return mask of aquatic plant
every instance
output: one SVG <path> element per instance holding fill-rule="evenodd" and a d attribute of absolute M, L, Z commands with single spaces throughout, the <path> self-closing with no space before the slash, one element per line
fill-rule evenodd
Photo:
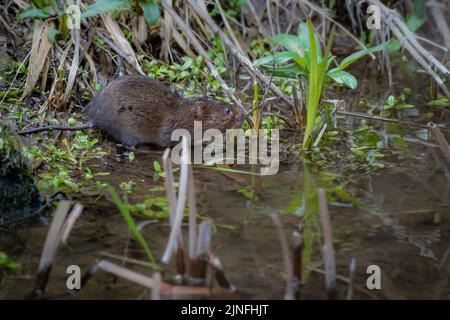
<path fill-rule="evenodd" d="M 284 78 L 297 78 L 303 76 L 308 78 L 308 88 L 306 112 L 307 110 L 306 127 L 303 142 L 303 148 L 308 148 L 311 146 L 312 138 L 311 136 L 315 125 L 322 94 L 329 78 L 337 83 L 353 89 L 357 88 L 357 79 L 345 69 L 359 59 L 370 53 L 381 50 L 386 46 L 386 43 L 370 48 L 358 51 L 343 59 L 337 67 L 330 69 L 330 65 L 334 58 L 330 53 L 330 49 L 333 35 L 330 36 L 324 55 L 310 19 L 306 23 L 299 24 L 298 35 L 284 34 L 279 34 L 273 38 L 273 44 L 283 46 L 287 51 L 277 52 L 257 60 L 253 64 L 259 66 L 276 76 Z"/>

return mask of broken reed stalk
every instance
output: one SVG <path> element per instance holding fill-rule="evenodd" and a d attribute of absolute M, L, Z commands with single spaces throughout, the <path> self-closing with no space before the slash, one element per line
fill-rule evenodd
<path fill-rule="evenodd" d="M 176 208 L 176 199 L 174 183 L 174 179 L 172 169 L 172 162 L 170 158 L 169 159 L 171 149 L 167 148 L 164 153 L 162 158 L 163 162 L 163 167 L 165 175 L 165 181 L 166 195 L 169 203 L 170 213 L 169 217 L 171 225 L 173 225 Z M 182 230 L 180 230 L 177 241 L 176 262 L 177 270 L 178 274 L 184 275 L 186 270 L 185 263 L 185 256 L 183 247 L 183 243 Z"/>
<path fill-rule="evenodd" d="M 450 147 L 444 136 L 437 125 L 433 122 L 429 122 L 427 125 L 434 139 L 437 143 L 442 153 L 447 160 L 449 163 L 450 161 Z"/>
<path fill-rule="evenodd" d="M 188 184 L 188 194 L 189 216 L 189 242 L 188 246 L 189 268 L 189 275 L 192 277 L 196 277 L 197 273 L 197 265 L 196 261 L 198 252 L 196 247 L 197 245 L 197 220 L 196 216 L 197 212 L 196 201 L 196 196 L 194 182 L 193 174 L 193 170 L 191 165 L 189 165 L 189 173 L 188 177 L 189 181 Z"/>
<path fill-rule="evenodd" d="M 179 27 L 183 30 L 186 37 L 190 40 L 192 45 L 197 52 L 202 56 L 208 68 L 213 76 L 220 84 L 222 88 L 228 96 L 232 99 L 235 104 L 241 108 L 244 113 L 247 113 L 244 107 L 238 98 L 237 98 L 217 71 L 213 63 L 209 58 L 207 53 L 200 43 L 190 27 L 184 22 L 178 14 L 174 11 L 172 7 L 168 5 L 165 1 L 162 1 L 162 4 L 166 12 L 169 13 Z"/>
<path fill-rule="evenodd" d="M 215 274 L 216 279 L 219 284 L 221 288 L 225 288 L 231 292 L 235 292 L 236 291 L 236 287 L 231 283 L 223 270 L 223 266 L 219 258 L 210 252 L 208 252 L 207 255 L 208 259 L 208 263 L 211 267 Z"/>
<path fill-rule="evenodd" d="M 168 243 L 163 255 L 162 259 L 161 259 L 163 263 L 167 264 L 169 263 L 173 253 L 177 247 L 177 241 L 179 237 L 181 231 L 181 227 L 188 188 L 189 172 L 190 154 L 190 150 L 186 135 L 184 136 L 182 138 L 182 149 L 180 177 L 178 197 L 174 216 Z"/>
<path fill-rule="evenodd" d="M 281 90 L 259 71 L 253 67 L 252 62 L 244 55 L 242 55 L 230 39 L 214 21 L 210 16 L 208 12 L 204 11 L 204 6 L 199 5 L 199 0 L 188 0 L 188 2 L 193 9 L 209 26 L 213 32 L 215 34 L 219 35 L 224 44 L 231 50 L 232 54 L 236 57 L 249 73 L 253 77 L 255 76 L 264 83 L 271 88 L 272 91 L 279 97 L 285 101 L 292 106 L 293 104 L 290 98 L 281 92 Z"/>
<path fill-rule="evenodd" d="M 83 209 L 82 205 L 78 204 L 77 203 L 67 219 L 66 218 L 71 206 L 71 201 L 65 200 L 61 200 L 59 203 L 53 218 L 43 247 L 33 290 L 29 297 L 30 298 L 42 295 L 44 293 L 48 280 L 50 272 L 60 245 L 62 242 L 66 242 L 68 236 L 73 225 Z"/>
<path fill-rule="evenodd" d="M 354 288 L 353 290 L 355 274 L 356 270 L 356 259 L 353 257 L 352 257 L 349 268 L 349 279 L 347 295 L 346 299 L 348 300 L 352 300 L 353 298 L 353 294 Z"/>
<path fill-rule="evenodd" d="M 160 300 L 161 298 L 161 285 L 162 281 L 160 272 L 155 272 L 153 275 L 152 279 L 154 283 L 153 282 L 153 287 L 151 291 L 151 300 Z"/>
<path fill-rule="evenodd" d="M 290 255 L 288 241 L 281 222 L 277 213 L 273 212 L 270 215 L 277 232 L 280 243 L 281 251 L 283 258 L 286 276 L 286 288 L 284 298 L 286 300 L 294 300 L 295 296 L 293 285 L 294 281 L 293 266 Z"/>
<path fill-rule="evenodd" d="M 325 274 L 325 284 L 327 289 L 328 299 L 335 299 L 337 294 L 336 289 L 336 269 L 335 254 L 333 246 L 332 233 L 331 224 L 329 214 L 327 201 L 325 192 L 323 188 L 318 188 L 317 192 L 319 204 L 320 212 L 320 218 L 323 236 L 324 240 L 323 248 L 323 254 Z"/>
<path fill-rule="evenodd" d="M 190 276 L 201 282 L 204 282 L 206 278 L 207 264 L 207 252 L 209 252 L 212 240 L 212 225 L 211 221 L 203 221 L 198 227 L 198 237 L 196 245 L 196 254 L 194 258 L 191 262 L 195 268 L 190 275 Z M 197 227 L 197 225 L 194 226 Z"/>
<path fill-rule="evenodd" d="M 152 289 L 152 298 L 159 298 L 164 295 L 174 298 L 178 296 L 195 295 L 212 296 L 212 291 L 207 287 L 184 286 L 176 285 L 172 285 L 162 281 L 159 272 L 153 273 L 153 277 L 149 277 L 105 260 L 102 260 L 97 262 L 93 265 L 88 273 L 83 276 L 84 282 L 81 283 L 86 284 L 87 280 L 91 278 L 94 273 L 99 269 L 140 285 Z M 214 294 L 226 294 L 230 292 L 222 288 L 214 288 Z"/>
<path fill-rule="evenodd" d="M 82 212 L 84 208 L 82 204 L 78 203 L 76 203 L 73 208 L 65 222 L 62 228 L 61 243 L 66 244 L 70 233 L 75 223 L 81 215 Z"/>

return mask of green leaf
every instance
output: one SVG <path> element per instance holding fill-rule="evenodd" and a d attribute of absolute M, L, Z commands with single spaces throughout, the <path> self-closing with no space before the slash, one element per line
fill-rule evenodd
<path fill-rule="evenodd" d="M 284 51 L 282 52 L 278 52 L 268 56 L 258 59 L 253 62 L 253 66 L 266 65 L 270 66 L 271 68 L 274 64 L 275 65 L 281 64 L 298 57 L 298 55 L 294 52 L 288 51 Z"/>
<path fill-rule="evenodd" d="M 428 105 L 429 106 L 441 107 L 450 106 L 450 103 L 448 99 L 444 97 L 442 97 L 435 100 L 429 102 Z"/>
<path fill-rule="evenodd" d="M 279 67 L 275 68 L 275 69 L 270 66 L 266 65 L 262 65 L 261 67 L 272 74 L 276 77 L 290 78 L 297 79 L 299 75 L 304 75 L 305 71 L 301 69 L 298 65 L 299 64 L 290 64 L 288 65 Z"/>
<path fill-rule="evenodd" d="M 383 49 L 388 45 L 388 41 L 374 47 L 361 50 L 354 53 L 342 60 L 338 67 L 336 68 L 339 70 L 343 70 L 353 63 L 367 54 L 382 50 Z"/>
<path fill-rule="evenodd" d="M 298 33 L 299 43 L 304 49 L 308 67 L 310 67 L 310 63 L 311 57 L 310 59 L 311 43 L 309 37 L 309 31 L 308 24 L 306 23 L 301 23 L 298 28 Z M 320 48 L 321 48 L 319 40 L 316 34 L 313 31 L 314 38 L 314 42 L 315 46 L 319 50 L 315 50 L 317 63 L 319 63 L 322 59 L 322 53 Z"/>
<path fill-rule="evenodd" d="M 130 213 L 128 204 L 123 203 L 116 191 L 112 186 L 108 184 L 106 188 L 112 197 L 114 202 L 127 223 L 129 228 L 145 251 L 150 262 L 156 267 L 156 262 L 152 252 L 143 236 L 139 230 L 135 222 Z"/>
<path fill-rule="evenodd" d="M 347 86 L 348 88 L 355 89 L 357 86 L 357 79 L 351 74 L 345 71 L 340 71 L 336 69 L 338 68 L 333 68 L 335 69 L 330 70 L 327 75 L 339 84 Z"/>
<path fill-rule="evenodd" d="M 20 14 L 19 17 L 20 19 L 31 18 L 46 18 L 50 17 L 48 10 L 49 7 L 47 7 L 43 9 L 36 8 L 32 8 Z"/>
<path fill-rule="evenodd" d="M 99 0 L 94 3 L 88 6 L 86 11 L 81 14 L 81 18 L 86 18 L 101 14 L 107 12 L 118 11 L 123 10 L 127 10 L 131 9 L 131 6 L 130 1 L 126 0 Z"/>
<path fill-rule="evenodd" d="M 301 43 L 301 42 L 297 36 L 288 34 L 279 34 L 272 38 L 274 44 L 278 44 L 281 45 L 288 50 L 295 53 L 300 57 L 302 57 L 305 55 L 304 48 Z"/>
<path fill-rule="evenodd" d="M 158 161 L 154 161 L 153 165 L 155 170 L 155 171 L 160 172 L 161 172 L 161 167 L 159 162 Z"/>
<path fill-rule="evenodd" d="M 160 12 L 158 4 L 154 2 L 156 1 L 151 0 L 148 0 L 144 1 L 140 1 L 139 4 L 143 11 L 144 17 L 147 22 L 151 25 L 155 25 L 159 19 L 160 17 Z"/>
<path fill-rule="evenodd" d="M 403 138 L 399 136 L 394 136 L 392 139 L 393 144 L 395 148 L 400 150 L 404 152 L 404 153 L 408 155 L 412 153 L 411 152 L 407 144 Z"/>

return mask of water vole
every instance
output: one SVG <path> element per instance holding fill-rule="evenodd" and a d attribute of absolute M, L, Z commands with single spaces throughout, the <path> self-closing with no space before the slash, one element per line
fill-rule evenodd
<path fill-rule="evenodd" d="M 244 119 L 244 114 L 239 107 L 220 101 L 207 98 L 185 98 L 180 95 L 158 80 L 139 75 L 128 75 L 114 80 L 101 91 L 86 107 L 84 111 L 90 123 L 85 125 L 74 127 L 51 126 L 33 129 L 21 132 L 20 134 L 25 134 L 54 129 L 58 130 L 78 130 L 92 127 L 100 129 L 113 137 L 118 141 L 128 146 L 134 146 L 144 144 L 155 144 L 163 147 L 172 145 L 171 136 L 173 129 L 187 129 L 192 134 L 194 126 L 194 121 L 202 121 L 203 131 L 215 127 L 223 132 L 227 129 L 240 127 Z"/>

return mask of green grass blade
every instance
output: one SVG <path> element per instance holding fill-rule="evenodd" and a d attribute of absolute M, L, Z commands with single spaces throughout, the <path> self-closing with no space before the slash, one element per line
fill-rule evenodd
<path fill-rule="evenodd" d="M 124 204 L 116 191 L 112 186 L 108 184 L 106 188 L 112 197 L 114 202 L 127 223 L 130 230 L 143 248 L 149 259 L 149 260 L 155 268 L 158 268 L 153 254 L 142 234 L 137 227 L 137 226 L 129 211 L 128 205 Z"/>

